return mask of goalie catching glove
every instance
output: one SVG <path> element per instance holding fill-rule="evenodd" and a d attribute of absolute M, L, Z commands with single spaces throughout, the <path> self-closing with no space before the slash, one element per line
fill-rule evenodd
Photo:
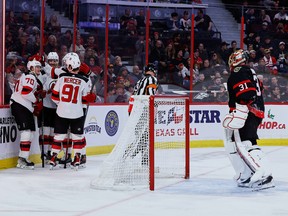
<path fill-rule="evenodd" d="M 235 109 L 230 113 L 226 115 L 222 123 L 223 127 L 229 129 L 233 130 L 242 128 L 245 124 L 245 122 L 248 116 L 249 111 L 247 106 L 245 105 L 236 104 L 236 109 Z"/>

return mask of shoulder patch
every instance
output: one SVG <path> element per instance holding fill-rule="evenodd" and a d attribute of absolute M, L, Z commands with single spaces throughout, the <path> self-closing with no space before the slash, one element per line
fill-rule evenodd
<path fill-rule="evenodd" d="M 236 73 L 240 71 L 241 67 L 236 67 L 236 69 L 235 67 L 233 71 Z"/>

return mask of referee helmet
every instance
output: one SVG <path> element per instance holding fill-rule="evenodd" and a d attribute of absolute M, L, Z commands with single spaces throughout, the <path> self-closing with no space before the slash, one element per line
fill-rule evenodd
<path fill-rule="evenodd" d="M 145 74 L 150 71 L 154 73 L 156 77 L 157 73 L 157 70 L 154 64 L 149 63 L 149 65 L 148 63 L 145 67 Z"/>

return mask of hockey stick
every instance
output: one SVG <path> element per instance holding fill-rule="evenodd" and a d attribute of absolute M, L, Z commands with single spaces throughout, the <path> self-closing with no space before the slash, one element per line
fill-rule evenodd
<path fill-rule="evenodd" d="M 41 119 L 42 117 L 41 122 L 41 134 L 42 138 L 41 142 L 42 140 L 41 153 L 42 167 L 43 169 L 45 165 L 43 164 L 45 164 L 44 157 L 44 109 L 43 107 L 41 114 Z"/>
<path fill-rule="evenodd" d="M 68 168 L 67 167 L 67 162 L 68 150 L 69 146 L 70 134 L 70 126 L 69 129 L 67 131 L 67 138 L 66 147 L 64 161 L 64 169 Z"/>

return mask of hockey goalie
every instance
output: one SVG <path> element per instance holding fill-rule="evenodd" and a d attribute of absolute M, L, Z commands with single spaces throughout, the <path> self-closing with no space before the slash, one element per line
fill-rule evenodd
<path fill-rule="evenodd" d="M 229 96 L 229 102 L 228 102 L 230 113 L 226 115 L 222 123 L 225 130 L 225 136 L 224 145 L 234 169 L 236 173 L 235 178 L 239 187 L 246 187 L 256 189 L 262 189 L 272 187 L 274 187 L 272 174 L 266 156 L 257 144 L 258 135 L 256 130 L 264 117 L 264 101 L 262 95 L 262 86 L 254 70 L 245 65 L 248 59 L 248 53 L 242 50 L 239 50 L 231 54 L 228 62 L 231 72 L 227 85 Z"/>

